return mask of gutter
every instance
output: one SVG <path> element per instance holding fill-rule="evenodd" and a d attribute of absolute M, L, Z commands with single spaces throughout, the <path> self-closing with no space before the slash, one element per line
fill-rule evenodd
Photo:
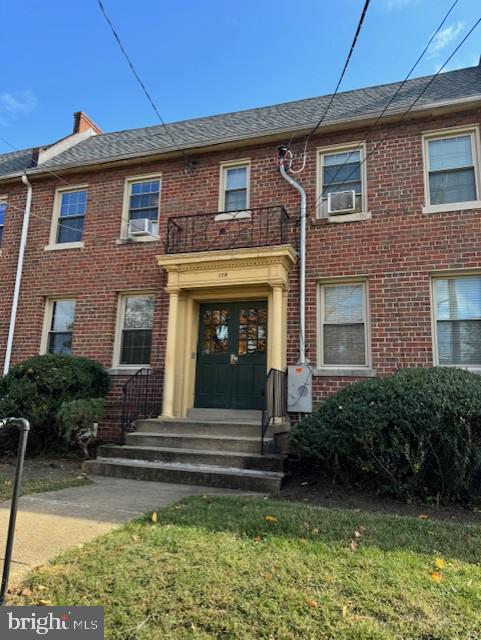
<path fill-rule="evenodd" d="M 21 281 L 22 277 L 25 251 L 27 239 L 32 199 L 32 186 L 27 177 L 25 172 L 21 178 L 24 185 L 27 185 L 27 195 L 22 227 L 14 290 L 10 319 L 4 363 L 3 375 L 5 376 L 9 373 L 13 344 L 19 299 Z"/>

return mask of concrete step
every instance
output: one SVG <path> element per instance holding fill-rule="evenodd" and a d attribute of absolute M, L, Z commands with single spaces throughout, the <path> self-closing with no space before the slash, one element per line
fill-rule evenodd
<path fill-rule="evenodd" d="M 158 433 L 153 433 L 138 431 L 126 434 L 126 444 L 132 446 L 206 450 L 220 452 L 225 452 L 260 453 L 260 437 L 243 437 L 216 435 L 205 435 L 179 434 L 174 432 Z M 269 437 L 265 439 L 265 452 L 273 452 L 274 444 L 273 438 Z"/>
<path fill-rule="evenodd" d="M 178 418 L 174 419 L 162 418 L 156 418 L 152 419 L 139 419 L 136 423 L 136 431 L 146 433 L 174 433 L 180 435 L 206 435 L 256 438 L 260 439 L 261 433 L 261 422 L 246 421 L 242 422 L 214 421 L 201 420 L 188 418 Z M 267 431 L 266 435 L 271 436 L 275 433 L 289 430 L 289 423 L 270 425 Z"/>
<path fill-rule="evenodd" d="M 263 411 L 255 410 L 239 410 L 221 409 L 199 408 L 192 408 L 187 410 L 187 417 L 192 420 L 209 421 L 234 422 L 255 422 L 260 425 Z"/>
<path fill-rule="evenodd" d="M 283 474 L 275 472 L 241 469 L 211 465 L 141 461 L 121 458 L 106 458 L 100 457 L 95 460 L 86 461 L 83 466 L 86 473 L 125 478 L 165 482 L 200 485 L 277 494 L 280 490 Z"/>
<path fill-rule="evenodd" d="M 282 473 L 284 465 L 285 456 L 277 454 L 269 455 L 262 455 L 250 453 L 214 451 L 208 450 L 138 446 L 127 446 L 106 445 L 98 447 L 97 455 L 102 458 L 118 458 L 142 461 L 151 461 L 209 465 L 242 469 L 272 471 Z"/>

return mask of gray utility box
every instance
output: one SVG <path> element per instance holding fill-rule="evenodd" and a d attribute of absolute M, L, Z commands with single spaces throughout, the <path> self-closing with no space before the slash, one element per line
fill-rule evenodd
<path fill-rule="evenodd" d="M 308 413 L 312 412 L 312 373 L 311 368 L 306 365 L 288 366 L 288 412 Z"/>

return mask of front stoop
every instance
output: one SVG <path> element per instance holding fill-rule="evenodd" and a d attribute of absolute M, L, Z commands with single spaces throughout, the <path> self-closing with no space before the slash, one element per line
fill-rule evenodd
<path fill-rule="evenodd" d="M 84 463 L 84 468 L 87 473 L 124 478 L 199 485 L 275 494 L 279 492 L 284 473 L 285 456 L 276 452 L 273 433 L 288 429 L 288 424 L 275 425 L 275 429 L 270 427 L 265 439 L 265 455 L 260 455 L 260 420 L 250 412 L 216 412 L 212 410 L 196 410 L 193 416 L 181 419 L 153 419 L 137 420 L 135 432 L 127 434 L 125 446 L 105 445 L 98 448 L 98 458 Z"/>

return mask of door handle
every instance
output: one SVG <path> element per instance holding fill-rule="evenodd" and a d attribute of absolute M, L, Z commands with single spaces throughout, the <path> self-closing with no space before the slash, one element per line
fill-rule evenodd
<path fill-rule="evenodd" d="M 235 354 L 231 354 L 230 357 L 230 364 L 233 365 L 237 364 L 238 362 L 238 356 Z"/>

